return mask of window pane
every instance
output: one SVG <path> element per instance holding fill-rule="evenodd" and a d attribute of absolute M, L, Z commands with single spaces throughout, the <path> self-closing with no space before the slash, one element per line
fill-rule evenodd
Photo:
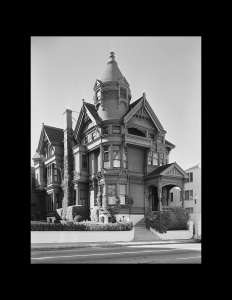
<path fill-rule="evenodd" d="M 113 159 L 116 160 L 120 160 L 121 158 L 121 152 L 113 152 Z"/>
<path fill-rule="evenodd" d="M 194 197 L 193 196 L 193 190 L 190 190 L 190 196 Z"/>
<path fill-rule="evenodd" d="M 115 151 L 116 150 L 120 150 L 120 146 L 113 146 L 113 150 Z"/>
<path fill-rule="evenodd" d="M 108 196 L 115 196 L 116 189 L 116 185 L 108 185 Z"/>
<path fill-rule="evenodd" d="M 104 151 L 109 151 L 109 146 L 104 146 Z"/>
<path fill-rule="evenodd" d="M 110 166 L 110 161 L 108 160 L 109 161 L 104 161 L 104 168 L 109 168 Z"/>
<path fill-rule="evenodd" d="M 194 181 L 193 180 L 193 173 L 191 171 L 190 176 L 190 182 Z"/>
<path fill-rule="evenodd" d="M 113 133 L 120 133 L 120 127 L 118 126 L 113 126 Z"/>
<path fill-rule="evenodd" d="M 185 191 L 185 200 L 188 200 L 189 198 L 189 191 Z"/>
<path fill-rule="evenodd" d="M 125 195 L 126 193 L 126 185 L 120 185 L 122 184 L 119 185 L 120 189 L 120 194 L 121 194 Z"/>
<path fill-rule="evenodd" d="M 108 134 L 109 132 L 109 127 L 107 126 L 108 127 L 103 127 L 103 134 Z"/>
<path fill-rule="evenodd" d="M 120 167 L 120 160 L 113 160 L 113 167 Z"/>
<path fill-rule="evenodd" d="M 153 153 L 153 158 L 157 158 L 158 160 L 158 153 Z"/>
<path fill-rule="evenodd" d="M 109 153 L 107 152 L 105 153 L 104 154 L 104 161 L 108 161 L 109 159 Z"/>

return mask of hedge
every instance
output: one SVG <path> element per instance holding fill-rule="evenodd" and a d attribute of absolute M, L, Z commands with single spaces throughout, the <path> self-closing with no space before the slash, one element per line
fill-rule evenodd
<path fill-rule="evenodd" d="M 95 222 L 87 221 L 83 222 L 76 223 L 70 222 L 69 222 L 65 224 L 59 223 L 35 223 L 31 222 L 31 231 L 129 231 L 133 229 L 133 224 L 131 221 L 127 222 L 107 223 L 109 224 Z"/>
<path fill-rule="evenodd" d="M 85 220 L 90 220 L 89 214 L 90 216 L 90 211 L 88 207 L 86 206 L 80 206 L 74 205 L 72 206 L 68 206 L 66 210 L 66 214 L 65 216 L 63 208 L 57 209 L 55 213 L 56 220 L 66 220 L 70 222 L 73 222 L 75 216 L 80 215 Z"/>
<path fill-rule="evenodd" d="M 161 233 L 166 233 L 168 229 L 169 231 L 176 230 L 187 230 L 188 228 L 187 223 L 189 219 L 189 215 L 188 211 L 183 208 L 171 208 L 173 209 L 169 211 L 153 212 L 148 214 L 145 218 L 145 222 L 147 229 L 150 229 L 150 227 Z"/>

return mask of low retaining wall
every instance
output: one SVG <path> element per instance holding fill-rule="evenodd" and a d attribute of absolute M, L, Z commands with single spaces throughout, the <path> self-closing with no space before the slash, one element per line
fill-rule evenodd
<path fill-rule="evenodd" d="M 62 243 L 71 242 L 69 243 L 76 242 L 102 242 L 131 241 L 134 237 L 134 228 L 130 231 L 31 231 L 31 243 Z"/>
<path fill-rule="evenodd" d="M 193 222 L 191 221 L 188 222 L 189 230 L 178 230 L 168 231 L 165 233 L 160 233 L 158 232 L 154 229 L 150 227 L 150 231 L 159 237 L 163 240 L 181 239 L 191 239 L 193 236 Z"/>

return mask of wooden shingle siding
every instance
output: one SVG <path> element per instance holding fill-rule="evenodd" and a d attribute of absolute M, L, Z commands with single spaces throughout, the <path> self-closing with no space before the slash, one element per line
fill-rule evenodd
<path fill-rule="evenodd" d="M 140 208 L 138 207 L 144 208 L 144 185 L 138 184 L 131 184 L 130 187 L 130 196 L 133 198 L 134 202 L 134 203 L 132 207 Z"/>

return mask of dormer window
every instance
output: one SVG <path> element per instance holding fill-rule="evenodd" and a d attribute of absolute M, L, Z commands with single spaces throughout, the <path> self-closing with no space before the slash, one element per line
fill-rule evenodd
<path fill-rule="evenodd" d="M 158 137 L 157 142 L 159 143 L 163 143 L 163 137 Z"/>
<path fill-rule="evenodd" d="M 96 93 L 96 98 L 98 101 L 101 97 L 101 93 L 100 88 Z"/>
<path fill-rule="evenodd" d="M 126 89 L 121 87 L 120 90 L 120 98 L 122 98 L 126 99 Z"/>

